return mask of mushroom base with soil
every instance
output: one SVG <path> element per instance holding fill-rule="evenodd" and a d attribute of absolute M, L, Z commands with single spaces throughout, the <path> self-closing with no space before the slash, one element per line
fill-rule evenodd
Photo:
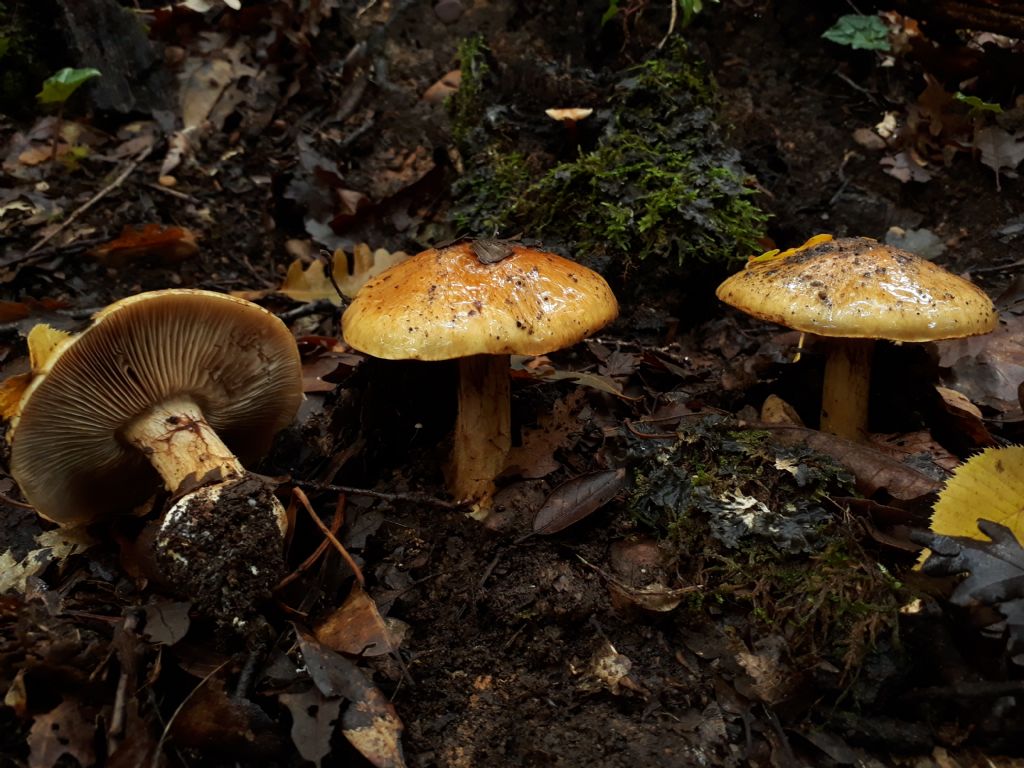
<path fill-rule="evenodd" d="M 247 474 L 239 478 L 202 488 L 177 501 L 165 515 L 153 542 L 152 551 L 160 576 L 178 593 L 190 599 L 198 610 L 232 633 L 250 638 L 259 633 L 260 619 L 257 607 L 270 598 L 273 589 L 286 572 L 277 500 L 271 487 L 260 478 Z"/>
<path fill-rule="evenodd" d="M 448 479 L 449 487 L 458 501 L 475 500 L 471 516 L 481 519 L 487 515 L 494 490 L 494 480 L 504 469 L 511 446 L 510 356 L 480 354 L 459 359 L 459 381 L 458 412 Z"/>

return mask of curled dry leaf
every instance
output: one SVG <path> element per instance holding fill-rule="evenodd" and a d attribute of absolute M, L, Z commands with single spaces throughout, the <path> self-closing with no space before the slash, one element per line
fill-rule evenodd
<path fill-rule="evenodd" d="M 551 534 L 560 531 L 588 516 L 614 498 L 623 487 L 625 478 L 625 469 L 621 468 L 589 473 L 576 477 L 557 487 L 546 500 L 534 519 L 533 529 L 536 534 Z"/>
<path fill-rule="evenodd" d="M 354 583 L 349 596 L 341 606 L 329 614 L 316 628 L 314 634 L 318 641 L 329 648 L 346 654 L 371 657 L 383 655 L 397 650 L 406 629 L 404 623 L 384 618 L 380 613 L 375 602 L 358 583 Z"/>

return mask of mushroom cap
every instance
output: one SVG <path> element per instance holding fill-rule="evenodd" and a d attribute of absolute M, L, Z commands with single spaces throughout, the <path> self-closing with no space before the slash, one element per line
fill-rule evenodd
<path fill-rule="evenodd" d="M 424 251 L 382 273 L 364 285 L 342 317 L 345 342 L 362 352 L 385 359 L 443 360 L 481 354 L 542 354 L 572 345 L 611 322 L 618 314 L 618 304 L 606 281 L 594 271 L 554 254 L 517 245 L 502 245 L 506 254 L 498 260 L 479 258 L 473 243 L 463 242 L 444 248 Z"/>
<path fill-rule="evenodd" d="M 173 289 L 140 294 L 118 302 L 97 313 L 92 326 L 66 342 L 47 359 L 23 395 L 11 427 L 11 471 L 25 495 L 43 517 L 62 524 L 82 524 L 113 513 L 124 512 L 141 503 L 163 484 L 144 454 L 123 439 L 121 430 L 168 397 L 189 396 L 199 405 L 208 423 L 243 462 L 263 455 L 275 434 L 293 419 L 303 398 L 300 357 L 292 334 L 277 317 L 251 302 L 209 291 Z"/>
<path fill-rule="evenodd" d="M 545 110 L 545 114 L 549 117 L 557 121 L 577 121 L 582 120 L 590 116 L 594 112 L 593 108 L 551 108 Z"/>
<path fill-rule="evenodd" d="M 773 252 L 750 260 L 743 271 L 726 279 L 715 292 L 719 299 L 750 315 L 794 329 L 827 337 L 886 339 L 913 342 L 958 338 L 987 333 L 996 327 L 998 316 L 991 300 L 980 288 L 920 257 L 865 237 L 833 240 L 830 236 L 817 236 L 801 247 L 777 254 Z"/>

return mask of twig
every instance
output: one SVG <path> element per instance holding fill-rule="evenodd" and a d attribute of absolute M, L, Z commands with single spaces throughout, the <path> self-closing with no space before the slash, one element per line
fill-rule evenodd
<path fill-rule="evenodd" d="M 155 183 L 148 183 L 144 185 L 153 190 L 190 202 L 198 202 L 198 199 L 193 196 L 168 187 L 165 187 Z"/>
<path fill-rule="evenodd" d="M 970 272 L 977 273 L 982 273 L 995 272 L 1007 270 L 1022 266 L 1024 266 L 1024 259 L 1020 259 L 1006 264 L 978 267 L 973 267 Z"/>
<path fill-rule="evenodd" d="M 163 746 L 169 734 L 170 729 L 173 723 L 184 707 L 198 691 L 217 673 L 229 663 L 230 659 L 219 665 L 206 675 L 189 693 L 180 703 L 174 711 L 165 726 L 155 748 L 150 766 L 150 768 L 159 768 Z"/>
<path fill-rule="evenodd" d="M 365 579 L 361 570 L 344 546 L 340 542 L 314 511 L 308 498 L 301 488 L 295 487 L 291 490 L 306 509 L 313 521 L 325 536 L 334 546 L 342 557 L 352 570 L 361 587 L 365 585 Z"/>
<path fill-rule="evenodd" d="M 330 314 L 339 310 L 339 306 L 326 299 L 321 299 L 314 302 L 303 304 L 299 306 L 283 312 L 277 313 L 278 318 L 287 323 L 300 318 L 317 314 Z"/>
<path fill-rule="evenodd" d="M 462 502 L 452 502 L 417 493 L 389 493 L 354 487 L 297 480 L 293 479 L 291 483 L 298 487 L 321 491 L 327 491 L 367 497 L 392 502 L 408 502 L 437 507 L 442 509 L 457 510 L 466 508 L 469 504 Z"/>
<path fill-rule="evenodd" d="M 112 182 L 102 189 L 86 202 L 74 211 L 54 230 L 40 240 L 26 252 L 23 254 L 22 258 L 28 258 L 48 242 L 69 227 L 77 218 L 88 210 L 96 203 L 122 184 L 149 155 L 152 151 L 152 146 L 142 151 Z"/>
<path fill-rule="evenodd" d="M 325 538 L 311 555 L 304 560 L 294 571 L 286 576 L 274 587 L 273 591 L 277 592 L 294 581 L 313 566 L 319 559 L 326 549 L 330 542 Z M 345 495 L 340 493 L 330 529 L 335 535 L 339 529 L 344 519 Z"/>
<path fill-rule="evenodd" d="M 676 0 L 672 0 L 671 5 L 671 13 L 669 26 L 665 35 L 657 45 L 657 49 L 662 49 L 675 30 L 678 18 L 678 5 Z"/>

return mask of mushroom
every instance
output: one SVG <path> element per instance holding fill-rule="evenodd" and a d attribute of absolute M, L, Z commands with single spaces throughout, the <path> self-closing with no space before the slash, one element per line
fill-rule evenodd
<path fill-rule="evenodd" d="M 172 581 L 222 544 L 221 530 L 234 525 L 284 532 L 285 515 L 270 486 L 245 471 L 242 462 L 255 460 L 267 450 L 274 435 L 294 418 L 303 396 L 299 355 L 292 334 L 278 318 L 253 303 L 214 292 L 175 289 L 145 293 L 119 301 L 98 313 L 90 327 L 76 337 L 50 333 L 34 334 L 32 379 L 25 388 L 10 419 L 11 473 L 39 515 L 61 525 L 79 525 L 133 510 L 162 485 L 178 497 L 161 522 L 154 544 L 158 562 Z"/>
<path fill-rule="evenodd" d="M 578 148 L 579 143 L 578 132 L 578 122 L 585 119 L 593 114 L 593 108 L 576 108 L 550 108 L 545 110 L 545 114 L 550 118 L 562 123 L 565 130 L 570 149 L 575 152 Z"/>
<path fill-rule="evenodd" d="M 574 262 L 551 253 L 497 241 L 475 241 L 424 251 L 382 273 L 364 286 L 343 315 L 344 341 L 356 349 L 379 358 L 425 360 L 459 359 L 458 415 L 448 476 L 449 488 L 457 500 L 476 502 L 474 517 L 486 517 L 496 476 L 503 470 L 511 442 L 509 357 L 513 354 L 540 355 L 572 345 L 614 320 L 618 313 L 617 301 L 602 276 Z"/>
<path fill-rule="evenodd" d="M 750 259 L 743 271 L 728 278 L 716 289 L 718 298 L 749 315 L 828 339 L 822 403 L 821 430 L 852 439 L 863 439 L 867 431 L 868 397 L 874 341 L 919 342 L 966 337 L 990 332 L 997 324 L 997 314 L 990 299 L 979 287 L 917 256 L 867 238 L 834 239 L 829 235 L 818 235 L 799 247 L 782 252 L 775 251 Z"/>

